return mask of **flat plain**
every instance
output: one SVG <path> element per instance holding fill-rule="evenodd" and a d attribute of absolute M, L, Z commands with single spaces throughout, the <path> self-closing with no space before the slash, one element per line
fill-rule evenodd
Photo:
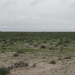
<path fill-rule="evenodd" d="M 75 75 L 75 70 L 74 72 L 75 68 L 75 32 L 0 32 L 0 75 Z"/>

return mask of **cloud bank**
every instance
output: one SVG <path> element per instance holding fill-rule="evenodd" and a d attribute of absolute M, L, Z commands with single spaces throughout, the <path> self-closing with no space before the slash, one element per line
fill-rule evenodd
<path fill-rule="evenodd" d="M 75 31 L 75 9 L 74 11 L 75 7 L 75 0 L 4 0 L 0 1 L 0 31 Z"/>

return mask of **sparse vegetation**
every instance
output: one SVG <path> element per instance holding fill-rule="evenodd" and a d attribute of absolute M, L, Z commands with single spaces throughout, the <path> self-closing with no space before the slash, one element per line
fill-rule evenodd
<path fill-rule="evenodd" d="M 11 69 L 22 67 L 28 67 L 29 65 L 29 63 L 27 62 L 18 61 L 20 62 L 15 62 L 14 65 L 12 65 L 8 68 Z"/>
<path fill-rule="evenodd" d="M 38 44 L 36 43 L 32 45 L 35 47 L 38 47 Z"/>
<path fill-rule="evenodd" d="M 28 72 L 32 72 L 33 75 L 37 75 L 37 74 L 33 72 L 33 68 L 35 72 L 36 69 L 37 70 L 39 74 L 44 75 L 57 75 L 62 73 L 59 73 L 60 71 L 64 73 L 61 75 L 68 75 L 70 74 L 66 74 L 69 73 L 65 70 L 71 70 L 70 67 L 74 69 L 75 67 L 75 61 L 74 63 L 75 59 L 75 32 L 0 32 L 0 54 L 1 52 L 0 57 L 0 66 L 7 66 L 5 67 L 1 67 L 0 70 L 0 75 L 9 75 L 11 69 L 11 75 L 18 75 L 19 72 L 22 75 L 20 70 L 24 71 L 24 74 Z M 46 68 L 47 69 L 49 70 L 50 74 L 46 74 L 47 72 Z M 40 72 L 41 70 L 42 69 L 43 74 Z M 73 73 L 73 70 L 70 72 Z M 71 74 L 69 75 L 73 75 L 74 74 Z M 55 73 L 59 72 L 58 73 L 58 74 Z M 27 74 L 25 75 L 30 75 L 28 74 Z M 55 68 L 56 70 L 53 69 Z M 56 65 L 53 65 L 54 64 Z M 7 67 L 9 68 L 6 68 Z"/>
<path fill-rule="evenodd" d="M 46 46 L 44 45 L 42 45 L 41 48 L 46 48 Z"/>
<path fill-rule="evenodd" d="M 34 62 L 33 67 L 36 67 L 37 64 L 35 63 Z"/>
<path fill-rule="evenodd" d="M 0 68 L 0 75 L 6 75 L 10 73 L 10 69 L 7 68 L 3 66 L 3 67 Z"/>
<path fill-rule="evenodd" d="M 16 57 L 20 55 L 18 53 L 14 53 L 13 56 Z"/>
<path fill-rule="evenodd" d="M 51 64 L 56 64 L 56 61 L 55 60 L 51 60 L 50 63 Z"/>
<path fill-rule="evenodd" d="M 16 52 L 19 53 L 24 53 L 24 49 L 20 49 Z"/>

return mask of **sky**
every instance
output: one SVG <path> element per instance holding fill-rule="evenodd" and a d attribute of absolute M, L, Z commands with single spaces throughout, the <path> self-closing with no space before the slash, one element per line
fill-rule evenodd
<path fill-rule="evenodd" d="M 0 0 L 0 31 L 75 31 L 75 0 Z"/>

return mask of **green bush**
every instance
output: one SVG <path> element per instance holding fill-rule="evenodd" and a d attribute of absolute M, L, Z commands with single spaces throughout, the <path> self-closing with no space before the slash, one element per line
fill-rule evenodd
<path fill-rule="evenodd" d="M 55 60 L 51 60 L 50 63 L 51 64 L 56 64 L 56 61 Z"/>
<path fill-rule="evenodd" d="M 33 43 L 34 42 L 30 42 L 29 45 L 32 45 Z"/>
<path fill-rule="evenodd" d="M 49 47 L 49 50 L 54 50 L 54 47 Z"/>
<path fill-rule="evenodd" d="M 24 49 L 20 49 L 16 52 L 19 53 L 24 53 Z"/>
<path fill-rule="evenodd" d="M 43 41 L 43 43 L 47 43 L 47 41 Z"/>
<path fill-rule="evenodd" d="M 10 73 L 10 69 L 9 69 L 5 67 L 1 67 L 0 70 L 0 75 L 6 75 Z"/>
<path fill-rule="evenodd" d="M 71 56 L 67 56 L 63 59 L 71 59 Z"/>
<path fill-rule="evenodd" d="M 17 68 L 21 67 L 25 67 L 29 66 L 29 63 L 20 61 L 21 62 L 18 62 L 14 63 L 14 67 Z"/>
<path fill-rule="evenodd" d="M 14 53 L 13 56 L 16 57 L 20 55 L 18 53 Z"/>
<path fill-rule="evenodd" d="M 46 46 L 44 45 L 42 45 L 41 48 L 46 48 Z"/>
<path fill-rule="evenodd" d="M 38 44 L 36 43 L 32 45 L 35 47 L 38 47 Z"/>
<path fill-rule="evenodd" d="M 50 44 L 51 45 L 53 45 L 52 41 Z"/>

